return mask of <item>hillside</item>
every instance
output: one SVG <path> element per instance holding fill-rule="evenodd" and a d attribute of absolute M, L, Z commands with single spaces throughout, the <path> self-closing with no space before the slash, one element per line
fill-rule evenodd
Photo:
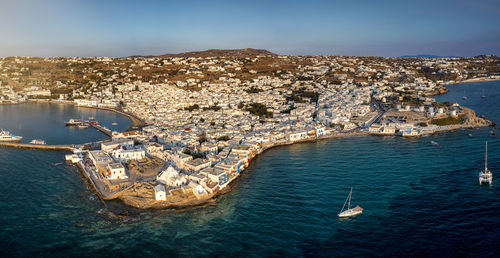
<path fill-rule="evenodd" d="M 158 56 L 160 57 L 251 57 L 261 55 L 277 55 L 267 50 L 261 49 L 245 48 L 247 49 L 228 49 L 230 50 L 222 49 L 213 49 L 202 51 L 185 52 L 176 54 L 168 54 Z"/>

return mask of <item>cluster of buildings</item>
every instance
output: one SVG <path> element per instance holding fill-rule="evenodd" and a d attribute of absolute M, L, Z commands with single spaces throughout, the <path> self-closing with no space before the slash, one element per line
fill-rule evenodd
<path fill-rule="evenodd" d="M 435 132 L 446 128 L 430 122 L 435 119 L 460 116 L 464 110 L 457 105 L 441 106 L 428 96 L 444 91 L 444 85 L 480 76 L 492 78 L 498 75 L 497 58 L 399 58 L 316 56 L 301 57 L 268 55 L 249 57 L 195 57 L 71 58 L 61 59 L 39 58 L 0 58 L 0 81 L 14 86 L 0 86 L 0 100 L 44 96 L 72 102 L 79 106 L 118 108 L 143 120 L 147 125 L 139 132 L 113 133 L 113 140 L 102 144 L 100 150 L 89 151 L 87 161 L 98 171 L 97 175 L 111 187 L 115 186 L 114 182 L 127 185 L 136 183 L 138 179 L 154 182 L 155 198 L 160 201 L 166 200 L 177 191 L 192 193 L 198 198 L 212 195 L 223 189 L 240 174 L 254 156 L 271 146 L 315 139 L 346 133 L 366 133 L 411 136 Z M 130 168 L 131 162 L 138 169 L 143 161 L 151 158 L 159 159 L 166 165 L 152 176 L 135 177 Z M 37 71 L 38 76 L 44 77 L 44 71 L 41 67 L 45 62 L 50 64 L 67 78 L 51 82 L 53 92 L 48 92 L 47 79 L 33 81 L 31 71 Z M 11 72 L 13 67 L 21 71 L 17 73 Z M 20 90 L 15 89 L 21 85 L 26 85 Z"/>

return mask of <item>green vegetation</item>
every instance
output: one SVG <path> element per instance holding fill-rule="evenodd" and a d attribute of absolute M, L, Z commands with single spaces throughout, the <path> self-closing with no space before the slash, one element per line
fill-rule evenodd
<path fill-rule="evenodd" d="M 226 141 L 230 140 L 230 137 L 226 135 L 218 138 L 216 139 L 219 141 Z"/>
<path fill-rule="evenodd" d="M 461 115 L 457 117 L 449 117 L 438 119 L 432 119 L 430 123 L 435 125 L 442 126 L 458 124 L 462 124 L 465 119 L 465 115 L 461 114 L 463 115 Z"/>
<path fill-rule="evenodd" d="M 246 89 L 245 92 L 250 93 L 258 93 L 264 91 L 260 89 L 252 86 L 250 89 Z"/>
<path fill-rule="evenodd" d="M 293 101 L 297 103 L 305 103 L 304 98 L 309 98 L 311 102 L 317 102 L 319 97 L 319 93 L 311 91 L 307 91 L 303 89 L 298 89 L 300 90 L 293 91 L 292 95 L 288 97 L 287 98 L 288 101 Z"/>
<path fill-rule="evenodd" d="M 193 157 L 193 159 L 199 158 L 203 158 L 203 155 L 199 153 L 194 153 L 190 150 L 188 149 L 186 150 L 182 153 L 189 155 Z"/>
<path fill-rule="evenodd" d="M 344 130 L 345 125 L 343 124 L 337 124 L 333 123 L 329 126 L 332 128 L 339 128 L 340 130 Z"/>
<path fill-rule="evenodd" d="M 251 113 L 251 114 L 259 116 L 261 118 L 272 118 L 274 113 L 267 111 L 267 106 L 263 104 L 259 103 L 253 103 L 245 109 Z"/>
<path fill-rule="evenodd" d="M 188 107 L 184 108 L 184 110 L 187 110 L 191 112 L 196 109 L 199 109 L 199 105 L 197 104 L 193 104 L 195 105 L 192 105 Z"/>
<path fill-rule="evenodd" d="M 218 106 L 218 103 L 216 103 L 212 106 L 208 107 L 205 107 L 204 106 L 203 111 L 211 110 L 218 111 L 222 108 Z"/>
<path fill-rule="evenodd" d="M 207 141 L 206 133 L 204 132 L 202 133 L 198 136 L 198 140 L 201 144 L 202 143 Z"/>

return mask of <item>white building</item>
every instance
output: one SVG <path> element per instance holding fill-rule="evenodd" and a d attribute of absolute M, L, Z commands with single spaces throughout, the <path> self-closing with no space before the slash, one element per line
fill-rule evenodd
<path fill-rule="evenodd" d="M 166 190 L 164 185 L 163 184 L 159 184 L 154 188 L 155 190 L 155 198 L 156 200 L 160 200 L 165 201 L 166 199 Z"/>
<path fill-rule="evenodd" d="M 109 163 L 106 170 L 106 175 L 108 180 L 125 179 L 129 178 L 128 177 L 125 171 L 125 170 L 124 166 L 120 163 Z"/>
<path fill-rule="evenodd" d="M 112 151 L 112 154 L 115 159 L 120 161 L 121 162 L 127 162 L 130 160 L 140 160 L 144 158 L 145 158 L 145 151 L 142 149 L 126 149 L 120 148 Z"/>

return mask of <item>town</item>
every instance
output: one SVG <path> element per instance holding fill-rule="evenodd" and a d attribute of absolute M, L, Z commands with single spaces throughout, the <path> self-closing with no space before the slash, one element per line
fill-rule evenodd
<path fill-rule="evenodd" d="M 472 58 L 402 58 L 323 56 L 286 56 L 276 55 L 264 50 L 246 49 L 209 52 L 211 51 L 152 57 L 104 58 L 46 58 L 12 57 L 0 59 L 0 103 L 13 104 L 29 101 L 48 101 L 73 104 L 78 106 L 111 109 L 129 115 L 142 121 L 128 132 L 111 132 L 111 139 L 91 148 L 77 149 L 65 158 L 79 165 L 102 198 L 107 200 L 118 198 L 128 205 L 140 208 L 182 207 L 203 204 L 229 189 L 229 185 L 249 164 L 254 157 L 271 147 L 326 138 L 359 135 L 380 135 L 417 136 L 466 127 L 488 126 L 491 122 L 477 116 L 474 111 L 454 103 L 437 103 L 432 96 L 447 91 L 446 85 L 466 81 L 500 79 L 499 57 L 484 55 Z"/>

